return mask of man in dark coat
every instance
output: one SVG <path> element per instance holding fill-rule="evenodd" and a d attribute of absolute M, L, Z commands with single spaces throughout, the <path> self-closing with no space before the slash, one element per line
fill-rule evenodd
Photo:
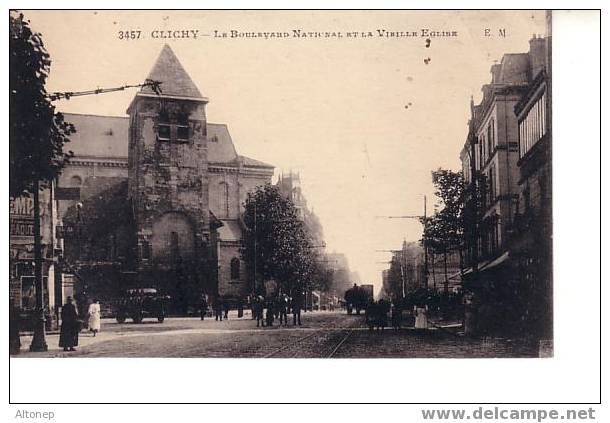
<path fill-rule="evenodd" d="M 293 292 L 292 298 L 292 302 L 291 306 L 293 315 L 293 325 L 301 325 L 301 312 L 303 305 L 303 293 L 298 289 Z"/>
<path fill-rule="evenodd" d="M 282 294 L 278 296 L 276 310 L 278 311 L 279 319 L 279 323 L 281 327 L 282 323 L 286 326 L 288 325 L 287 309 L 288 307 L 288 296 L 284 294 Z"/>
<path fill-rule="evenodd" d="M 266 321 L 265 319 L 266 326 L 271 327 L 273 326 L 274 317 L 275 313 L 274 307 L 275 305 L 273 299 L 268 299 L 266 302 Z"/>
<path fill-rule="evenodd" d="M 226 298 L 223 302 L 224 317 L 227 321 L 228 319 L 228 314 L 230 310 L 230 304 L 228 300 Z"/>
<path fill-rule="evenodd" d="M 243 305 L 243 300 L 240 298 L 238 301 L 237 306 L 238 314 L 238 318 L 242 318 L 244 314 Z"/>
<path fill-rule="evenodd" d="M 80 324 L 76 310 L 71 297 L 67 297 L 67 303 L 62 307 L 61 314 L 61 329 L 60 333 L 59 346 L 63 348 L 64 351 L 76 351 L 74 347 L 78 345 L 78 336 L 80 329 Z"/>
<path fill-rule="evenodd" d="M 222 301 L 220 297 L 217 297 L 214 303 L 214 307 L 215 319 L 217 321 L 222 321 L 223 319 L 223 306 Z"/>
<path fill-rule="evenodd" d="M 254 296 L 252 300 L 251 307 L 252 311 L 253 319 L 256 319 L 257 325 L 257 327 L 262 326 L 260 325 L 264 326 L 264 321 L 262 317 L 262 304 L 258 296 Z"/>

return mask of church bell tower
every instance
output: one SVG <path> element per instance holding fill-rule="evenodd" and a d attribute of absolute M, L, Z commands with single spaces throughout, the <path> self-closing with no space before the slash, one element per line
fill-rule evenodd
<path fill-rule="evenodd" d="M 147 79 L 161 82 L 161 92 L 156 94 L 151 87 L 145 86 L 134 97 L 127 112 L 130 118 L 129 133 L 129 198 L 132 205 L 136 227 L 138 284 L 158 288 L 172 297 L 174 307 L 185 307 L 215 283 L 211 279 L 212 249 L 210 239 L 210 219 L 208 199 L 208 182 L 206 118 L 205 107 L 208 101 L 199 91 L 169 46 L 165 44 Z"/>

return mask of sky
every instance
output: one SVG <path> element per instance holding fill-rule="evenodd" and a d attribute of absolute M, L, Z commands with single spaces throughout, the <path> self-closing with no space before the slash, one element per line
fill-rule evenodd
<path fill-rule="evenodd" d="M 532 34 L 545 34 L 545 11 L 283 11 L 79 11 L 26 11 L 34 30 L 40 32 L 53 61 L 47 87 L 48 92 L 89 90 L 144 82 L 164 44 L 169 44 L 203 95 L 209 98 L 207 121 L 227 124 L 239 153 L 275 165 L 277 173 L 299 171 L 304 195 L 323 225 L 327 250 L 343 253 L 363 282 L 381 286 L 381 272 L 390 256 L 377 250 L 398 249 L 404 239 L 415 242 L 421 238 L 421 226 L 416 220 L 383 218 L 378 216 L 423 214 L 424 195 L 432 212 L 435 201 L 430 172 L 440 167 L 460 170 L 459 154 L 466 138 L 470 99 L 481 101 L 481 85 L 490 82 L 489 68 L 506 53 L 527 52 Z M 123 116 L 136 91 L 128 91 L 56 101 L 57 110 L 66 112 Z M 287 32 L 291 37 L 275 38 L 229 37 L 231 32 Z M 341 32 L 342 38 L 292 37 L 292 30 Z M 153 38 L 162 31 L 190 31 L 191 38 L 175 39 Z M 417 32 L 417 37 L 380 37 L 377 30 Z M 421 30 L 458 32 L 456 37 L 421 37 Z M 120 31 L 140 31 L 139 39 L 120 37 Z M 214 37 L 215 31 L 229 33 L 228 38 Z M 358 37 L 347 37 L 347 32 L 356 32 Z"/>

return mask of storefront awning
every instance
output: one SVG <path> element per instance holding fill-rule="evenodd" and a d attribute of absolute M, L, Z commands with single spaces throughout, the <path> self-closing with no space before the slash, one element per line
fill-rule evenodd
<path fill-rule="evenodd" d="M 479 269 L 480 271 L 484 271 L 489 270 L 500 265 L 508 260 L 509 256 L 509 252 L 507 251 L 497 258 L 493 260 Z"/>

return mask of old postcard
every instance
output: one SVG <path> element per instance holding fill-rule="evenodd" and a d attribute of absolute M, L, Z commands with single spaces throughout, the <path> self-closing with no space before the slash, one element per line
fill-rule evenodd
<path fill-rule="evenodd" d="M 553 357 L 552 197 L 552 13 L 546 11 L 132 11 L 23 10 L 10 12 L 10 340 L 12 357 L 435 358 Z"/>

